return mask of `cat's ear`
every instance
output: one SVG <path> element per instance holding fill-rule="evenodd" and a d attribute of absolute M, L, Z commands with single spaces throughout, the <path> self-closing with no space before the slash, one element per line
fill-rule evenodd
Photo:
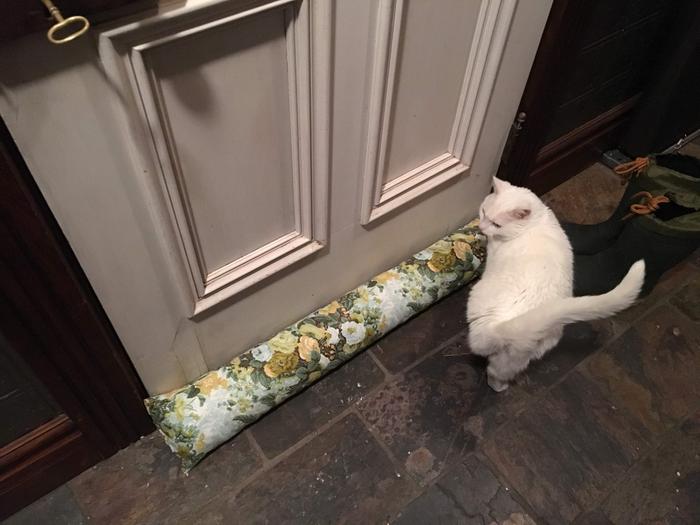
<path fill-rule="evenodd" d="M 517 220 L 521 220 L 526 218 L 530 215 L 531 211 L 530 209 L 524 208 L 519 208 L 517 209 L 511 210 L 509 213 L 511 217 Z"/>
<path fill-rule="evenodd" d="M 494 193 L 498 193 L 504 190 L 511 185 L 507 182 L 502 180 L 494 176 L 493 179 L 493 185 Z"/>

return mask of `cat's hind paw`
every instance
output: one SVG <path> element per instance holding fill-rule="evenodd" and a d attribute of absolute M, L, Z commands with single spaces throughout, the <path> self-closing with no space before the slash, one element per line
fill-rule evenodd
<path fill-rule="evenodd" d="M 509 385 L 508 383 L 500 380 L 488 374 L 487 379 L 489 385 L 494 391 L 498 392 L 502 392 L 508 389 Z"/>

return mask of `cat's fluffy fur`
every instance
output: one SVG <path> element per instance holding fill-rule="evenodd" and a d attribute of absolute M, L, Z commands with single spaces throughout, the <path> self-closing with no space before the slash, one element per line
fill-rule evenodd
<path fill-rule="evenodd" d="M 470 325 L 469 340 L 472 352 L 489 358 L 488 382 L 495 391 L 505 390 L 510 380 L 527 367 L 531 360 L 540 358 L 560 341 L 565 324 L 608 317 L 630 306 L 636 299 L 643 284 L 645 268 L 643 260 L 637 261 L 617 287 L 604 295 L 573 298 L 572 294 L 573 280 L 573 257 L 571 245 L 554 214 L 533 192 L 494 178 L 494 192 L 486 197 L 480 208 L 480 228 L 488 238 L 486 269 L 481 279 L 473 287 L 468 301 L 467 316 Z"/>

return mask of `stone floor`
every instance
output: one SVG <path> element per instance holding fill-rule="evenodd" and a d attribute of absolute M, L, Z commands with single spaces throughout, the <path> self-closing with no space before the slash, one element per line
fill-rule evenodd
<path fill-rule="evenodd" d="M 570 326 L 560 346 L 529 370 L 507 393 L 494 394 L 485 383 L 483 363 L 467 353 L 464 313 L 467 291 L 455 293 L 380 341 L 376 346 L 279 408 L 209 456 L 185 478 L 158 434 L 149 436 L 83 474 L 8 520 L 8 524 L 255 524 L 259 523 L 440 524 L 577 524 L 700 523 L 700 256 L 696 256 L 668 274 L 649 298 L 614 319 Z M 546 197 L 563 218 L 598 221 L 611 211 L 620 185 L 605 168 L 597 164 Z M 591 188 L 601 188 L 599 194 L 591 195 Z"/>

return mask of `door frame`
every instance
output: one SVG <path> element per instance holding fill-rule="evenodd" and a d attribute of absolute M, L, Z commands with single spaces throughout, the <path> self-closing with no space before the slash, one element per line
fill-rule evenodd
<path fill-rule="evenodd" d="M 64 413 L 0 449 L 0 519 L 4 518 L 57 487 L 84 470 L 152 431 L 153 427 L 142 403 L 147 393 L 79 264 L 34 181 L 4 122 L 0 120 L 0 278 L 0 331 L 46 387 Z"/>
<path fill-rule="evenodd" d="M 582 34 L 580 29 L 592 14 L 586 3 L 575 0 L 554 0 L 519 107 L 517 115 L 525 114 L 524 122 L 512 131 L 498 170 L 498 177 L 520 186 L 528 187 L 537 193 L 542 194 L 562 183 L 575 174 L 596 162 L 603 151 L 614 146 L 640 99 L 640 93 L 631 97 L 553 141 L 546 143 L 549 124 L 557 108 L 557 97 L 575 58 Z"/>

